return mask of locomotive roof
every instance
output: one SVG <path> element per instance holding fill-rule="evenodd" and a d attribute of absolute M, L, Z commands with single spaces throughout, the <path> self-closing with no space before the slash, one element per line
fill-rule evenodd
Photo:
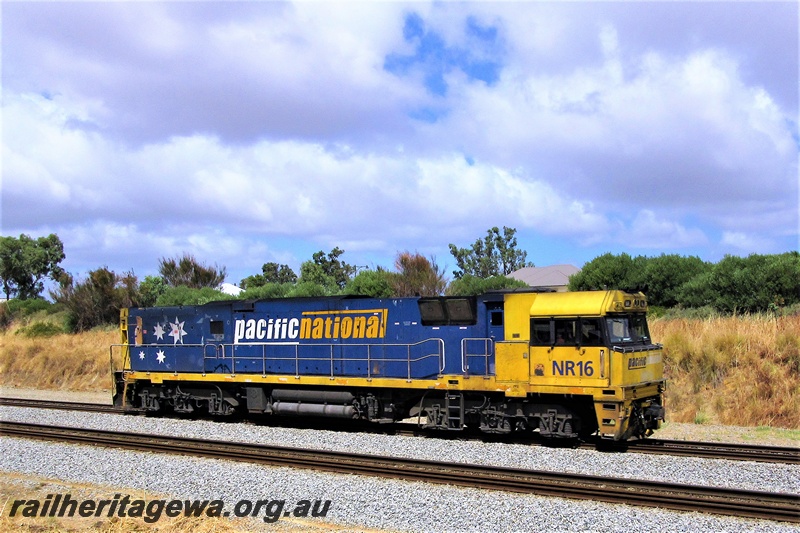
<path fill-rule="evenodd" d="M 637 312 L 645 312 L 647 308 L 645 295 L 641 293 L 628 293 L 618 290 L 611 290 L 607 291 L 588 291 L 546 294 L 539 294 L 532 304 L 530 312 L 532 316 L 600 316 L 610 313 Z"/>

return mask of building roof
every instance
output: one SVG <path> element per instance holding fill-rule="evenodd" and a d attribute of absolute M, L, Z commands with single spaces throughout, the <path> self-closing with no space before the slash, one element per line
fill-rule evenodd
<path fill-rule="evenodd" d="M 521 281 L 532 287 L 560 287 L 568 285 L 570 276 L 581 270 L 573 265 L 565 264 L 543 267 L 526 267 L 513 272 L 507 276 Z"/>
<path fill-rule="evenodd" d="M 230 283 L 223 283 L 219 286 L 219 290 L 227 295 L 238 296 L 243 290 L 237 286 Z"/>

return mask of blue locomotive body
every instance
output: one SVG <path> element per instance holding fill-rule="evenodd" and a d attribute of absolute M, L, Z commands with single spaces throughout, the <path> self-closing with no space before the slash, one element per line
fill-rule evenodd
<path fill-rule="evenodd" d="M 419 379 L 433 379 L 442 374 L 489 374 L 494 372 L 493 343 L 503 340 L 502 296 L 491 298 L 402 298 L 382 299 L 343 297 L 214 302 L 199 306 L 190 306 L 129 309 L 127 342 L 130 347 L 130 368 L 135 371 L 238 375 L 242 374 Z"/>

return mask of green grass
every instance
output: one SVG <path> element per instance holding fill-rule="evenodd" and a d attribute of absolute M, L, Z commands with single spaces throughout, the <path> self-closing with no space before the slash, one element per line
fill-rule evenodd
<path fill-rule="evenodd" d="M 65 330 L 63 326 L 50 322 L 35 322 L 27 326 L 19 328 L 15 333 L 30 338 L 49 337 L 65 333 Z"/>
<path fill-rule="evenodd" d="M 699 411 L 695 416 L 694 421 L 695 424 L 702 425 L 709 423 L 710 419 L 709 415 L 703 411 Z"/>
<path fill-rule="evenodd" d="M 777 437 L 796 441 L 800 442 L 800 430 L 796 429 L 773 428 L 768 426 L 760 426 L 755 429 L 755 433 L 760 437 Z"/>

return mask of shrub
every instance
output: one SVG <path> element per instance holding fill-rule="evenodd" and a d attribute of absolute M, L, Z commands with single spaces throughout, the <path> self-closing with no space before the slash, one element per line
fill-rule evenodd
<path fill-rule="evenodd" d="M 314 282 L 306 281 L 301 281 L 291 288 L 291 290 L 285 295 L 288 297 L 314 297 L 327 296 L 333 294 L 335 290 L 330 286 L 325 286 Z"/>
<path fill-rule="evenodd" d="M 0 330 L 4 330 L 10 327 L 14 321 L 28 322 L 33 316 L 38 314 L 45 315 L 51 315 L 59 312 L 63 310 L 63 306 L 51 303 L 41 298 L 33 298 L 25 300 L 14 299 L 0 303 Z"/>
<path fill-rule="evenodd" d="M 257 299 L 285 298 L 289 292 L 294 287 L 294 283 L 290 283 L 267 283 L 263 285 L 251 287 L 239 294 L 238 298 L 246 300 Z"/>
<path fill-rule="evenodd" d="M 230 300 L 231 296 L 220 291 L 209 287 L 205 287 L 198 289 L 185 286 L 168 287 L 163 294 L 159 296 L 156 302 L 155 306 L 171 306 L 194 305 L 200 305 L 214 301 L 219 301 Z"/>
<path fill-rule="evenodd" d="M 14 299 L 8 301 L 7 304 L 8 309 L 14 318 L 20 318 L 27 317 L 41 311 L 47 311 L 51 308 L 53 304 L 41 298 L 32 298 L 24 300 Z"/>
<path fill-rule="evenodd" d="M 51 322 L 36 322 L 18 330 L 17 330 L 16 334 L 20 334 L 30 338 L 49 337 L 65 333 L 64 327 Z"/>
<path fill-rule="evenodd" d="M 138 305 L 138 298 L 136 277 L 131 273 L 120 276 L 104 267 L 90 272 L 85 280 L 76 283 L 69 277 L 64 278 L 58 290 L 51 293 L 55 300 L 67 308 L 69 315 L 67 323 L 70 330 L 74 332 L 86 331 L 99 325 L 117 323 L 120 308 Z"/>
<path fill-rule="evenodd" d="M 397 275 L 380 269 L 378 270 L 365 270 L 359 273 L 352 279 L 347 284 L 344 290 L 344 294 L 353 295 L 367 296 L 375 298 L 386 298 L 394 295 L 392 284 L 392 278 Z"/>
<path fill-rule="evenodd" d="M 447 281 L 444 275 L 444 270 L 437 265 L 433 256 L 429 259 L 418 253 L 400 252 L 395 261 L 395 267 L 397 272 L 389 277 L 393 294 L 400 297 L 415 296 L 437 296 L 443 293 L 447 285 Z"/>
<path fill-rule="evenodd" d="M 518 280 L 504 276 L 494 276 L 487 278 L 480 278 L 467 274 L 458 279 L 453 281 L 448 288 L 447 294 L 453 296 L 466 296 L 479 295 L 491 291 L 506 289 L 521 288 L 527 287 L 527 284 Z"/>
<path fill-rule="evenodd" d="M 202 264 L 190 254 L 184 253 L 182 257 L 169 259 L 163 257 L 159 262 L 159 273 L 167 285 L 173 287 L 185 286 L 196 289 L 217 287 L 224 282 L 226 275 L 226 267 L 209 266 Z"/>
<path fill-rule="evenodd" d="M 146 276 L 143 282 L 139 283 L 140 305 L 143 307 L 150 307 L 155 305 L 159 297 L 165 293 L 167 289 L 167 285 L 163 277 L 158 276 Z"/>
<path fill-rule="evenodd" d="M 7 302 L 2 302 L 4 303 L 0 303 L 0 330 L 4 330 L 8 328 L 11 324 L 13 320 L 13 317 L 8 307 Z"/>

